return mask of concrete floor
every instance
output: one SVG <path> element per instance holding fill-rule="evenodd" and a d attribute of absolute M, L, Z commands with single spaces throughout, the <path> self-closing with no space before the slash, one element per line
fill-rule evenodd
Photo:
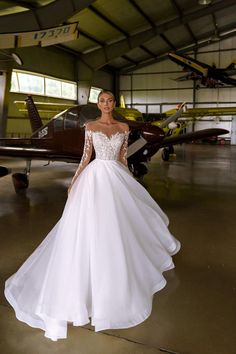
<path fill-rule="evenodd" d="M 4 354 L 125 354 L 148 354 L 168 353 L 193 354 L 236 354 L 236 264 L 235 260 L 236 248 L 236 219 L 235 215 L 236 199 L 236 147 L 224 146 L 188 145 L 176 148 L 177 156 L 167 163 L 162 162 L 157 154 L 149 165 L 150 172 L 144 179 L 144 185 L 171 219 L 170 230 L 182 242 L 182 251 L 174 257 L 176 269 L 165 273 L 169 284 L 154 297 L 152 314 L 145 322 L 138 326 L 124 330 L 113 330 L 95 333 L 90 326 L 69 328 L 68 339 L 53 342 L 45 338 L 42 331 L 32 328 L 17 320 L 12 309 L 3 296 L 4 281 L 15 271 L 46 235 L 60 216 L 66 199 L 68 185 L 76 166 L 56 162 L 44 168 L 42 162 L 34 162 L 30 179 L 30 187 L 25 195 L 16 195 L 9 175 L 0 180 L 0 323 L 0 352 Z M 14 172 L 22 170 L 23 162 L 1 160 L 0 165 L 12 167 Z"/>

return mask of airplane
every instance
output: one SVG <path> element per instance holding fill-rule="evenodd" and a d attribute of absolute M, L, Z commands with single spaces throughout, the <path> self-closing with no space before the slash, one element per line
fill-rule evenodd
<path fill-rule="evenodd" d="M 192 58 L 184 55 L 180 55 L 173 53 L 168 53 L 169 59 L 178 64 L 182 66 L 184 71 L 187 71 L 186 75 L 180 76 L 174 80 L 179 81 L 192 80 L 197 81 L 204 86 L 211 88 L 214 88 L 222 86 L 225 84 L 230 85 L 236 86 L 236 79 L 231 78 L 231 76 L 236 75 L 236 63 L 231 63 L 228 67 L 224 68 L 216 68 L 215 65 L 209 65 Z"/>
<path fill-rule="evenodd" d="M 30 138 L 0 138 L 0 157 L 6 157 L 23 158 L 26 162 L 26 169 L 21 173 L 14 173 L 12 177 L 15 190 L 18 193 L 27 189 L 29 184 L 29 177 L 32 160 L 61 161 L 79 163 L 83 153 L 84 139 L 84 131 L 85 123 L 92 120 L 100 114 L 96 104 L 89 104 L 74 106 L 58 114 L 50 120 L 47 124 L 43 125 L 37 109 L 31 96 L 27 96 L 26 102 L 33 134 Z M 161 148 L 170 146 L 172 143 L 177 144 L 184 142 L 228 133 L 228 131 L 223 129 L 206 129 L 187 134 L 183 134 L 176 137 L 166 136 L 162 128 L 143 122 L 139 122 L 128 120 L 118 112 L 114 111 L 114 118 L 128 124 L 130 130 L 128 152 L 128 167 L 135 177 L 143 177 L 148 171 L 145 163 L 149 161 L 154 154 Z M 4 166 L 0 166 L 0 178 L 12 172 Z"/>

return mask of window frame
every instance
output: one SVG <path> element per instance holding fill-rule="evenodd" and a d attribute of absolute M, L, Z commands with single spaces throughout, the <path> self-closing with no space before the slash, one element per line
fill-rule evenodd
<path fill-rule="evenodd" d="M 23 70 L 13 69 L 12 72 L 16 74 L 16 78 L 18 89 L 19 90 L 13 90 L 11 85 L 10 92 L 13 93 L 32 94 L 38 96 L 50 97 L 55 98 L 66 100 L 78 101 L 78 85 L 76 82 L 68 80 L 61 79 L 56 77 L 45 75 L 38 73 Z M 33 76 L 39 77 L 43 78 L 43 93 L 40 93 L 30 92 L 30 90 L 21 90 L 20 87 L 20 79 L 17 73 Z M 60 82 L 60 90 L 61 94 L 60 96 L 56 95 L 51 95 L 46 93 L 47 90 L 46 85 L 46 79 L 58 81 Z M 72 98 L 66 97 L 63 94 L 63 83 L 70 84 L 74 85 L 74 95 Z M 12 76 L 11 78 L 11 82 L 12 84 Z"/>

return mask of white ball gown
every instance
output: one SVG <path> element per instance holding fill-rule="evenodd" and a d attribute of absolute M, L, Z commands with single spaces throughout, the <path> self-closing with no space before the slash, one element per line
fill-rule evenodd
<path fill-rule="evenodd" d="M 14 309 L 18 319 L 33 327 L 39 328 L 45 331 L 45 336 L 53 340 L 67 337 L 67 325 L 70 323 L 76 326 L 81 326 L 91 322 L 96 331 L 108 329 L 126 328 L 137 325 L 146 319 L 151 313 L 153 294 L 165 286 L 166 280 L 161 273 L 174 267 L 171 255 L 175 254 L 180 249 L 180 243 L 170 233 L 167 227 L 168 218 L 141 184 L 134 179 L 127 168 L 121 161 L 125 160 L 129 132 L 117 132 L 109 137 L 103 131 L 93 131 L 86 129 L 84 153 L 78 169 L 80 173 L 70 192 L 61 218 L 44 240 L 14 275 L 6 281 L 5 296 Z M 93 146 L 97 157 L 88 164 Z"/>

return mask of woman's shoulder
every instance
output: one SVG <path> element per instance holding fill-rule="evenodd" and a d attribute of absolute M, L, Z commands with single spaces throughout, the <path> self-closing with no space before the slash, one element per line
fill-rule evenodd
<path fill-rule="evenodd" d="M 119 122 L 119 125 L 123 132 L 129 132 L 129 125 L 127 123 Z"/>
<path fill-rule="evenodd" d="M 92 120 L 94 121 L 90 121 L 85 124 L 86 131 L 87 130 L 93 130 L 97 125 L 97 120 Z"/>

